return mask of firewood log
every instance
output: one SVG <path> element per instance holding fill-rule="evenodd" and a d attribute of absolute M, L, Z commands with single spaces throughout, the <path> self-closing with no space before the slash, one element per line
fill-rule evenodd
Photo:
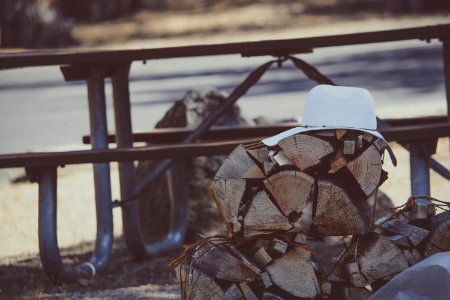
<path fill-rule="evenodd" d="M 271 287 L 272 286 L 272 282 L 268 273 L 267 272 L 263 272 L 262 274 L 261 272 L 261 280 L 265 289 L 267 289 Z"/>
<path fill-rule="evenodd" d="M 246 283 L 240 283 L 239 286 L 243 294 L 245 299 L 248 300 L 258 300 L 258 298 L 257 297 Z"/>
<path fill-rule="evenodd" d="M 367 285 L 368 284 L 366 280 L 362 274 L 360 272 L 359 268 L 358 263 L 354 262 L 352 262 L 345 265 L 345 269 L 347 272 L 348 279 L 350 283 L 351 284 L 356 287 L 363 287 Z"/>
<path fill-rule="evenodd" d="M 416 249 L 410 249 L 412 250 L 407 249 L 403 250 L 403 253 L 410 267 L 417 263 L 421 261 L 422 259 L 421 255 L 419 253 Z"/>
<path fill-rule="evenodd" d="M 271 241 L 271 246 L 269 250 L 269 251 L 274 257 L 278 257 L 281 256 L 286 253 L 288 246 L 289 245 L 285 242 L 277 238 L 276 238 Z"/>
<path fill-rule="evenodd" d="M 267 147 L 263 147 L 257 149 L 247 150 L 248 154 L 261 166 L 264 173 L 266 177 L 269 176 L 277 165 L 278 165 L 276 161 L 273 160 L 269 154 L 269 151 Z"/>
<path fill-rule="evenodd" d="M 429 235 L 430 231 L 427 230 L 420 227 L 416 226 L 403 222 L 393 219 L 385 222 L 386 218 L 382 218 L 377 220 L 376 224 L 381 228 L 386 231 L 392 234 L 396 234 L 398 235 L 405 236 L 411 244 L 415 247 L 420 243 Z"/>
<path fill-rule="evenodd" d="M 302 171 L 308 168 L 319 164 L 324 157 L 332 153 L 334 150 L 333 146 L 327 141 L 310 135 L 304 134 L 298 134 L 282 139 L 278 144 L 290 161 L 292 161 L 299 170 Z"/>
<path fill-rule="evenodd" d="M 238 220 L 238 216 L 239 208 L 241 201 L 245 191 L 246 183 L 246 179 L 216 179 L 211 182 L 210 188 L 211 194 L 217 206 L 230 234 L 233 234 L 237 232 L 241 229 L 241 224 Z"/>
<path fill-rule="evenodd" d="M 396 235 L 387 236 L 387 238 L 393 242 L 395 244 L 400 247 L 407 248 L 411 247 L 410 246 L 410 244 L 406 236 L 396 234 Z"/>
<path fill-rule="evenodd" d="M 297 232 L 308 233 L 312 223 L 313 218 L 314 202 L 315 201 L 309 201 L 307 205 L 302 211 L 300 218 L 294 222 L 294 231 Z"/>
<path fill-rule="evenodd" d="M 313 220 L 313 225 L 317 227 L 318 232 L 324 235 L 341 235 L 364 234 L 368 232 L 370 223 L 370 216 L 363 210 L 357 207 L 342 188 L 328 181 L 319 180 L 318 185 L 318 189 L 316 214 Z"/>
<path fill-rule="evenodd" d="M 381 159 L 380 153 L 378 151 L 375 146 L 371 145 L 361 155 L 355 159 L 347 163 L 346 167 L 354 177 L 357 182 L 366 196 L 371 195 L 374 191 L 380 184 L 381 170 L 382 170 Z"/>
<path fill-rule="evenodd" d="M 365 288 L 361 288 L 350 286 L 340 286 L 338 287 L 337 288 L 336 299 L 345 300 L 365 300 L 369 298 L 371 294 L 371 292 Z"/>
<path fill-rule="evenodd" d="M 242 292 L 238 286 L 237 284 L 233 283 L 231 287 L 226 291 L 221 299 L 222 300 L 246 300 Z"/>
<path fill-rule="evenodd" d="M 262 178 L 266 178 L 263 172 L 259 167 L 248 154 L 243 145 L 240 145 L 233 150 L 233 151 L 224 162 L 217 172 L 215 177 L 218 179 L 243 179 Z"/>
<path fill-rule="evenodd" d="M 234 244 L 231 243 L 226 245 L 227 250 L 228 250 L 235 256 L 240 260 L 241 260 L 243 264 L 244 264 L 249 268 L 255 273 L 257 274 L 261 274 L 261 270 L 259 269 L 257 265 L 256 265 L 243 254 Z"/>
<path fill-rule="evenodd" d="M 349 139 L 343 141 L 343 154 L 346 155 L 354 155 L 356 151 L 357 146 L 357 142 L 355 140 Z"/>
<path fill-rule="evenodd" d="M 181 286 L 182 286 L 183 299 L 198 300 L 209 299 L 220 300 L 224 294 L 222 288 L 215 282 L 213 278 L 200 271 L 197 269 L 187 266 L 181 266 L 182 278 Z"/>
<path fill-rule="evenodd" d="M 278 166 L 282 166 L 289 165 L 294 166 L 294 164 L 286 155 L 283 151 L 274 151 L 270 153 L 270 154 L 273 160 L 274 161 L 276 162 Z"/>
<path fill-rule="evenodd" d="M 269 254 L 264 247 L 262 247 L 253 255 L 252 260 L 258 267 L 263 268 L 267 265 L 273 260 L 271 256 Z"/>
<path fill-rule="evenodd" d="M 342 168 L 347 164 L 347 160 L 342 151 L 342 150 L 339 149 L 331 160 L 330 167 L 330 169 L 328 173 L 333 174 L 340 170 Z"/>
<path fill-rule="evenodd" d="M 446 211 L 431 217 L 431 228 L 432 226 L 430 237 L 425 247 L 424 253 L 425 257 L 430 256 L 435 253 L 445 251 L 450 251 L 450 211 Z"/>
<path fill-rule="evenodd" d="M 314 179 L 310 176 L 302 172 L 287 170 L 289 171 L 281 171 L 276 173 L 265 180 L 264 181 L 264 185 L 269 193 L 273 198 L 283 214 L 288 217 L 293 212 L 300 213 L 306 206 L 312 193 L 314 184 Z"/>
<path fill-rule="evenodd" d="M 361 134 L 357 136 L 357 143 L 356 148 L 358 149 L 362 148 L 363 144 L 363 135 Z"/>
<path fill-rule="evenodd" d="M 332 130 L 319 130 L 314 132 L 313 131 L 312 135 L 322 137 L 335 137 L 336 133 Z"/>
<path fill-rule="evenodd" d="M 265 300 L 285 300 L 284 298 L 275 294 L 268 292 L 264 292 L 262 298 L 260 299 Z"/>
<path fill-rule="evenodd" d="M 374 138 L 374 136 L 366 132 L 364 132 L 363 135 L 363 139 L 367 141 L 368 142 L 372 142 Z"/>
<path fill-rule="evenodd" d="M 345 129 L 336 129 L 335 131 L 335 135 L 338 140 L 342 139 L 342 137 L 346 134 L 347 130 Z"/>
<path fill-rule="evenodd" d="M 215 244 L 211 241 L 198 249 L 191 260 L 191 266 L 214 278 L 235 282 L 250 282 L 255 280 L 258 274 L 253 267 L 249 266 L 245 261 L 237 257 L 231 253 L 232 251 L 228 248 L 226 244 Z"/>
<path fill-rule="evenodd" d="M 311 257 L 311 253 L 300 248 L 296 248 L 275 260 L 266 269 L 273 283 L 288 293 L 296 297 L 307 298 L 315 298 L 320 292 L 320 286 L 312 266 Z"/>
<path fill-rule="evenodd" d="M 417 262 L 420 262 L 423 258 L 422 256 L 417 249 L 414 249 L 410 250 L 410 251 Z"/>
<path fill-rule="evenodd" d="M 321 294 L 322 298 L 327 298 L 331 295 L 332 291 L 332 283 L 330 281 L 326 280 L 322 280 L 320 283 L 321 290 Z"/>
<path fill-rule="evenodd" d="M 378 280 L 390 280 L 395 275 L 408 268 L 408 263 L 400 249 L 396 245 L 383 235 L 372 232 L 364 236 L 360 237 L 358 243 L 353 243 L 359 245 L 355 249 L 357 252 L 357 261 L 360 267 L 360 271 L 369 282 L 370 284 Z"/>
<path fill-rule="evenodd" d="M 276 162 L 270 161 L 272 162 L 264 162 L 263 165 L 263 170 L 266 177 L 270 176 L 271 173 L 273 173 L 277 165 L 278 165 L 277 162 Z"/>
<path fill-rule="evenodd" d="M 307 243 L 307 236 L 303 233 L 299 232 L 301 233 L 297 233 L 294 239 L 294 242 L 300 244 L 306 245 Z"/>
<path fill-rule="evenodd" d="M 255 195 L 250 204 L 250 206 L 245 216 L 244 223 L 244 237 L 251 237 L 257 235 L 290 230 L 292 226 L 289 221 L 276 207 L 269 198 L 265 191 L 260 191 Z"/>
<path fill-rule="evenodd" d="M 269 151 L 267 147 L 264 147 L 256 149 L 248 150 L 247 149 L 248 154 L 255 160 L 261 164 L 261 165 L 266 162 L 270 162 L 272 161 L 269 156 Z"/>

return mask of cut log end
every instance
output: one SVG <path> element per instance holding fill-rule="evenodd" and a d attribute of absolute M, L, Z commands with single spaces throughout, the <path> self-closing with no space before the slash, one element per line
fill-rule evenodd
<path fill-rule="evenodd" d="M 276 207 L 269 198 L 265 191 L 260 191 L 255 195 L 245 216 L 244 223 L 244 236 L 249 237 L 258 235 L 290 230 L 292 226 L 289 221 Z"/>
<path fill-rule="evenodd" d="M 241 225 L 238 218 L 239 207 L 245 191 L 246 180 L 242 179 L 219 179 L 217 180 L 213 180 L 210 186 L 210 189 L 212 196 L 218 207 L 221 215 L 227 226 L 229 232 L 233 234 L 241 230 Z"/>
<path fill-rule="evenodd" d="M 368 232 L 370 223 L 370 219 L 366 212 L 357 208 L 344 190 L 331 182 L 319 180 L 318 185 L 318 189 L 316 215 L 313 220 L 313 224 L 322 235 L 341 235 L 364 234 Z"/>
<path fill-rule="evenodd" d="M 306 206 L 309 200 L 314 184 L 314 179 L 305 173 L 294 171 L 281 171 L 271 176 L 264 181 L 264 184 L 267 190 L 271 195 L 284 215 L 288 216 L 293 212 L 300 213 Z"/>
<path fill-rule="evenodd" d="M 346 166 L 355 179 L 366 196 L 371 195 L 380 184 L 380 180 L 382 167 L 381 162 L 381 158 L 380 154 L 375 147 L 372 145 L 363 152 L 360 156 L 353 160 L 349 162 Z"/>
<path fill-rule="evenodd" d="M 300 171 L 302 171 L 308 168 L 319 164 L 324 157 L 332 153 L 334 150 L 333 146 L 327 141 L 310 135 L 304 134 L 299 134 L 280 140 L 279 145 L 284 153 L 295 165 Z"/>
<path fill-rule="evenodd" d="M 267 271 L 273 283 L 288 293 L 296 297 L 307 298 L 315 298 L 320 292 L 320 285 L 313 269 L 310 252 L 304 250 L 299 248 L 296 248 L 277 259 L 267 267 Z M 300 277 L 303 280 L 299 280 Z"/>
<path fill-rule="evenodd" d="M 262 178 L 266 178 L 263 172 L 259 167 L 248 154 L 243 145 L 239 145 L 238 147 L 233 150 L 233 151 L 224 162 L 217 172 L 215 177 L 218 179 L 243 179 Z"/>

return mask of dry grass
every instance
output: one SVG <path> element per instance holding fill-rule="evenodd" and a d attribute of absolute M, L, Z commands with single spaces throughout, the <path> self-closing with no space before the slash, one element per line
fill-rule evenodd
<path fill-rule="evenodd" d="M 179 299 L 179 290 L 174 271 L 167 267 L 168 262 L 178 254 L 174 253 L 142 262 L 136 262 L 131 258 L 122 241 L 116 239 L 110 263 L 107 270 L 99 274 L 92 280 L 83 280 L 74 284 L 52 284 L 47 278 L 41 266 L 38 255 L 21 256 L 9 258 L 10 264 L 0 264 L 0 299 L 11 299 L 15 298 L 28 299 L 64 299 L 68 298 L 75 299 L 98 298 L 137 298 L 141 297 L 155 299 Z M 65 263 L 72 264 L 81 263 L 89 259 L 89 252 L 93 247 L 93 243 L 83 243 L 76 246 L 65 248 L 62 252 Z"/>

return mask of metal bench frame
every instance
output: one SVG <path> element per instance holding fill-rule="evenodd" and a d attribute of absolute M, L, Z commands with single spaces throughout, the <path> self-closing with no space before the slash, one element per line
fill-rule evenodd
<path fill-rule="evenodd" d="M 0 168 L 25 167 L 31 179 L 39 183 L 39 243 L 41 259 L 46 272 L 53 281 L 74 281 L 81 277 L 91 277 L 106 268 L 110 257 L 113 239 L 112 208 L 109 161 L 119 161 L 121 198 L 126 199 L 135 187 L 133 160 L 176 158 L 227 153 L 242 141 L 208 142 L 185 145 L 174 144 L 141 148 L 133 148 L 134 137 L 132 133 L 128 75 L 131 62 L 141 60 L 232 54 L 244 56 L 259 56 L 268 55 L 278 57 L 299 53 L 311 52 L 314 48 L 417 39 L 425 40 L 440 39 L 443 45 L 444 76 L 447 100 L 447 116 L 438 123 L 425 120 L 416 120 L 420 125 L 399 127 L 385 121 L 380 131 L 389 139 L 401 142 L 411 152 L 411 192 L 416 195 L 426 195 L 430 193 L 429 171 L 430 165 L 448 180 L 448 170 L 430 158 L 436 149 L 437 137 L 449 136 L 450 112 L 450 24 L 396 30 L 284 40 L 149 49 L 106 51 L 72 51 L 68 50 L 25 52 L 0 54 L 0 69 L 50 65 L 61 65 L 61 69 L 66 80 L 85 80 L 88 91 L 92 150 L 60 153 L 0 155 Z M 97 235 L 95 249 L 89 262 L 74 267 L 63 265 L 56 237 L 56 207 L 57 167 L 62 164 L 93 163 L 97 220 Z M 147 245 L 143 242 L 137 215 L 138 207 L 135 201 L 122 206 L 124 237 L 133 256 L 139 259 L 149 258 L 179 246 L 182 242 L 186 226 L 186 203 L 177 188 L 172 188 L 172 204 L 171 227 L 165 240 L 156 244 Z M 119 149 L 108 149 L 109 138 L 107 133 L 104 83 L 105 77 L 111 77 L 116 126 L 115 141 Z M 170 132 L 160 133 L 155 132 L 151 139 L 158 135 L 164 139 L 187 131 L 178 129 Z M 175 184 L 180 181 L 175 177 L 180 172 L 169 172 L 170 183 Z M 257 129 L 249 129 L 257 131 L 248 134 L 245 138 L 260 137 Z M 222 129 L 224 137 L 235 129 Z M 267 127 L 264 132 L 263 136 L 273 134 Z M 239 132 L 246 132 L 242 127 Z M 273 130 L 284 130 L 280 127 Z"/>

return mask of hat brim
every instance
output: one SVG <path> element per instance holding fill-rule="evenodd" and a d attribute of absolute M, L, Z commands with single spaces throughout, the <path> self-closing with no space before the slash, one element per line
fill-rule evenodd
<path fill-rule="evenodd" d="M 304 127 L 300 126 L 285 131 L 266 139 L 263 139 L 262 142 L 267 146 L 273 146 L 277 145 L 279 141 L 285 138 L 296 134 L 305 132 L 325 130 L 344 129 L 348 129 L 361 131 L 366 132 L 381 139 L 386 142 L 388 152 L 393 165 L 397 167 L 397 160 L 393 151 L 389 144 L 379 132 L 375 130 L 362 129 L 358 128 L 348 127 L 342 127 L 338 126 L 334 127 L 331 126 L 327 127 Z"/>

